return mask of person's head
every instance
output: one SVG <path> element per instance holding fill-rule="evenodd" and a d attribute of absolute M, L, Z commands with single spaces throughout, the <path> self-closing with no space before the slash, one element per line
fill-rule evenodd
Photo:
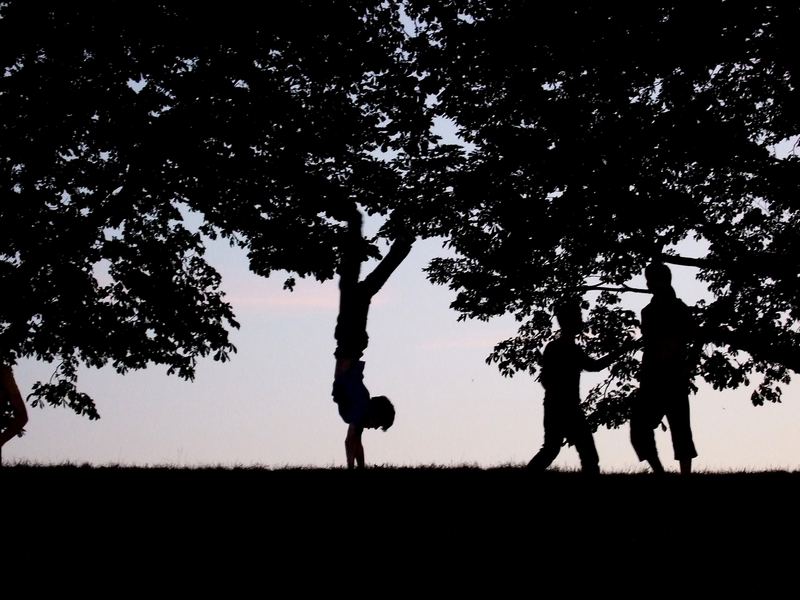
<path fill-rule="evenodd" d="M 554 313 L 558 321 L 560 327 L 563 334 L 573 336 L 578 335 L 583 330 L 583 321 L 580 303 L 574 299 L 565 299 L 556 304 L 554 308 Z"/>
<path fill-rule="evenodd" d="M 666 291 L 671 290 L 671 271 L 664 263 L 658 262 L 651 262 L 645 269 L 645 277 L 648 289 L 655 294 Z"/>
<path fill-rule="evenodd" d="M 388 430 L 392 425 L 395 419 L 395 410 L 393 405 L 387 397 L 383 396 L 376 396 L 371 398 L 368 407 L 364 424 L 364 428 L 370 428 L 375 429 L 380 428 L 384 431 Z"/>

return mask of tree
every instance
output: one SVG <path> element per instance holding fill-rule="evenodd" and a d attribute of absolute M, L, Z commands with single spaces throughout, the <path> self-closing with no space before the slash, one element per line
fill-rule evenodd
<path fill-rule="evenodd" d="M 423 236 L 442 230 L 437 202 L 445 194 L 429 174 L 452 157 L 456 150 L 436 147 L 422 78 L 415 69 L 396 5 L 363 0 L 346 3 L 294 2 L 286 6 L 265 9 L 237 2 L 222 14 L 214 8 L 195 7 L 159 12 L 154 18 L 162 23 L 156 42 L 150 38 L 151 26 L 131 33 L 130 45 L 139 59 L 138 76 L 144 86 L 132 102 L 153 117 L 138 126 L 148 172 L 158 173 L 158 186 L 179 196 L 207 219 L 202 231 L 211 236 L 221 233 L 247 249 L 253 271 L 267 277 L 276 269 L 324 280 L 334 276 L 345 221 L 357 202 L 368 214 L 394 215 L 377 237 L 391 240 L 400 220 Z"/>
<path fill-rule="evenodd" d="M 91 419 L 99 417 L 93 400 L 76 388 L 77 368 L 81 363 L 94 367 L 110 364 L 120 373 L 158 363 L 184 378 L 192 378 L 198 357 L 209 355 L 224 361 L 233 349 L 226 328 L 238 326 L 219 288 L 220 276 L 204 261 L 202 238 L 184 220 L 179 197 L 154 185 L 153 173 L 137 173 L 135 131 L 144 113 L 137 113 L 127 100 L 129 75 L 136 67 L 113 28 L 102 27 L 101 16 L 91 17 L 88 5 L 64 6 L 18 2 L 0 4 L 0 69 L 0 176 L 2 195 L 0 206 L 0 363 L 13 364 L 23 356 L 57 363 L 52 380 L 33 385 L 33 404 L 65 405 Z"/>
<path fill-rule="evenodd" d="M 521 323 L 518 337 L 498 344 L 490 358 L 506 375 L 518 370 L 535 371 L 541 348 L 551 334 L 550 305 L 565 294 L 579 295 L 591 304 L 589 349 L 604 353 L 634 335 L 637 315 L 619 305 L 622 294 L 637 292 L 629 283 L 653 259 L 694 267 L 715 298 L 694 308 L 702 331 L 696 347 L 696 373 L 719 389 L 746 384 L 754 372 L 764 375 L 752 398 L 755 404 L 780 400 L 780 385 L 800 369 L 798 271 L 800 159 L 775 153 L 776 144 L 800 135 L 800 72 L 794 42 L 800 11 L 789 6 L 747 6 L 725 1 L 693 6 L 682 3 L 617 7 L 575 1 L 544 6 L 539 3 L 456 0 L 447 3 L 412 2 L 409 11 L 428 46 L 420 55 L 420 69 L 438 73 L 438 112 L 458 123 L 463 138 L 475 148 L 464 165 L 451 173 L 455 204 L 463 218 L 450 238 L 460 257 L 434 261 L 429 270 L 431 279 L 459 291 L 453 306 L 465 317 L 484 318 L 512 312 Z M 638 363 L 632 356 L 613 367 L 610 380 L 591 392 L 587 404 L 597 422 L 616 427 L 626 419 L 627 396 L 634 390 Z M 676 245 L 692 239 L 709 248 L 703 256 L 682 256 Z"/>
<path fill-rule="evenodd" d="M 203 239 L 221 235 L 247 250 L 253 272 L 265 276 L 282 269 L 290 274 L 285 287 L 292 289 L 295 276 L 329 279 L 335 275 L 347 217 L 355 207 L 388 217 L 375 239 L 365 240 L 364 253 L 379 258 L 379 240 L 394 240 L 403 229 L 425 237 L 443 231 L 448 212 L 440 207 L 450 191 L 437 186 L 435 174 L 459 157 L 460 149 L 436 145 L 424 74 L 418 73 L 397 5 L 375 1 L 313 2 L 309 0 L 268 6 L 237 2 L 224 5 L 166 5 L 156 2 L 2 4 L 0 35 L 6 36 L 2 60 L 7 69 L 0 98 L 5 119 L 1 151 L 7 182 L 16 204 L 7 206 L 3 279 L 21 290 L 16 309 L 3 309 L 7 332 L 2 340 L 10 360 L 23 356 L 63 360 L 58 384 L 38 387 L 52 403 L 74 387 L 74 370 L 79 361 L 98 366 L 110 361 L 121 371 L 158 361 L 190 377 L 196 356 L 212 351 L 222 360 L 230 348 L 222 325 L 236 324 L 218 289 L 219 277 L 202 259 Z M 91 400 L 77 395 L 71 405 L 93 416 Z M 198 229 L 192 232 L 183 218 L 190 210 L 202 218 Z"/>

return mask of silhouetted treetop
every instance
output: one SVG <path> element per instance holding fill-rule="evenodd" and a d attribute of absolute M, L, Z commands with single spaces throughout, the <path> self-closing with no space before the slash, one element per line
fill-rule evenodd
<path fill-rule="evenodd" d="M 454 307 L 464 316 L 484 318 L 511 312 L 522 322 L 519 337 L 499 344 L 491 358 L 506 373 L 529 368 L 540 360 L 539 350 L 552 333 L 548 307 L 564 294 L 582 294 L 592 305 L 590 347 L 604 353 L 632 334 L 637 316 L 617 304 L 632 279 L 653 258 L 697 268 L 698 278 L 707 284 L 714 299 L 696 306 L 702 336 L 697 345 L 697 373 L 717 387 L 736 387 L 757 371 L 765 376 L 752 398 L 757 403 L 781 398 L 778 384 L 788 381 L 788 369 L 799 370 L 798 199 L 800 163 L 792 145 L 800 134 L 800 74 L 794 34 L 800 24 L 800 9 L 790 5 L 756 6 L 730 2 L 621 5 L 582 2 L 542 3 L 456 0 L 451 2 L 412 2 L 409 11 L 428 44 L 419 59 L 426 69 L 439 73 L 438 111 L 454 120 L 474 150 L 453 183 L 456 206 L 468 207 L 450 239 L 461 257 L 433 262 L 430 277 L 459 291 Z M 637 361 L 630 359 L 614 367 L 612 380 L 589 397 L 600 421 L 615 425 L 625 418 L 624 399 L 632 390 Z"/>
<path fill-rule="evenodd" d="M 379 239 L 443 233 L 449 211 L 442 209 L 451 190 L 441 186 L 436 175 L 458 159 L 461 149 L 438 144 L 433 131 L 427 76 L 415 68 L 413 42 L 405 33 L 398 5 L 373 1 L 203 4 L 146 2 L 13 2 L 0 3 L 0 65 L 4 75 L 0 84 L 0 158 L 4 195 L 0 236 L 0 277 L 7 292 L 0 308 L 0 353 L 11 362 L 24 355 L 61 362 L 57 384 L 38 388 L 55 405 L 66 393 L 75 410 L 95 416 L 92 401 L 74 391 L 75 369 L 80 362 L 96 366 L 111 362 L 120 372 L 156 361 L 190 377 L 197 357 L 210 353 L 223 360 L 231 349 L 224 326 L 236 325 L 219 289 L 219 276 L 203 259 L 204 239 L 222 235 L 247 250 L 253 272 L 266 276 L 278 269 L 290 273 L 285 286 L 292 287 L 295 275 L 326 279 L 334 276 L 348 214 L 357 209 L 387 217 L 376 238 L 364 241 L 364 255 L 380 257 Z"/>
<path fill-rule="evenodd" d="M 520 337 L 499 344 L 491 358 L 507 373 L 534 366 L 551 331 L 550 305 L 565 294 L 582 295 L 592 306 L 590 352 L 603 354 L 633 335 L 637 316 L 618 303 L 651 259 L 695 267 L 711 298 L 695 307 L 702 337 L 696 345 L 696 372 L 719 388 L 739 386 L 756 371 L 765 375 L 753 401 L 777 400 L 790 370 L 800 370 L 798 273 L 800 161 L 791 147 L 800 133 L 796 39 L 800 8 L 725 2 L 621 5 L 581 2 L 542 3 L 465 0 L 388 2 L 300 0 L 286 3 L 32 2 L 0 2 L 0 274 L 0 361 L 29 356 L 61 363 L 56 383 L 36 388 L 39 394 L 93 416 L 93 404 L 73 388 L 77 364 L 111 364 L 121 371 L 156 362 L 190 378 L 198 357 L 211 354 L 223 360 L 231 349 L 225 328 L 235 324 L 215 272 L 203 258 L 204 239 L 221 235 L 246 249 L 253 270 L 264 277 L 276 271 L 322 280 L 335 276 L 348 215 L 356 209 L 385 218 L 380 232 L 364 242 L 364 255 L 378 257 L 384 242 L 407 236 L 446 235 L 457 256 L 432 262 L 429 277 L 458 291 L 454 307 L 462 316 L 484 318 L 511 312 L 521 321 Z M 589 396 L 597 421 L 621 423 L 637 363 L 632 357 L 615 365 L 610 382 Z M 464 142 L 459 146 L 441 144 L 431 126 L 450 119 Z"/>

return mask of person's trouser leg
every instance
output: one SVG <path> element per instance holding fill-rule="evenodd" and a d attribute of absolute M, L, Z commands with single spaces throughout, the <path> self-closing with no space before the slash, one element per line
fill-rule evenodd
<path fill-rule="evenodd" d="M 675 460 L 680 461 L 682 472 L 687 473 L 691 471 L 691 460 L 698 455 L 693 440 L 690 422 L 690 411 L 688 395 L 684 394 L 678 394 L 672 398 L 668 405 L 666 414 L 671 434 Z"/>
<path fill-rule="evenodd" d="M 649 460 L 658 456 L 655 440 L 654 429 L 657 423 L 653 424 L 652 412 L 644 403 L 641 399 L 637 399 L 632 409 L 630 420 L 630 437 L 632 445 L 640 461 Z"/>
<path fill-rule="evenodd" d="M 595 474 L 599 473 L 599 458 L 594 441 L 591 429 L 583 414 L 579 414 L 574 416 L 572 425 L 567 440 L 574 445 L 579 455 L 583 472 L 589 474 Z"/>
<path fill-rule="evenodd" d="M 535 471 L 545 471 L 555 459 L 559 453 L 564 440 L 564 436 L 563 419 L 554 410 L 550 410 L 545 405 L 544 418 L 544 441 L 541 448 L 528 464 L 529 469 Z"/>
<path fill-rule="evenodd" d="M 630 421 L 630 437 L 632 445 L 640 461 L 647 461 L 655 473 L 664 473 L 658 454 L 655 438 L 655 429 L 661 421 L 663 415 L 658 398 L 651 394 L 644 394 L 640 390 L 632 406 Z"/>

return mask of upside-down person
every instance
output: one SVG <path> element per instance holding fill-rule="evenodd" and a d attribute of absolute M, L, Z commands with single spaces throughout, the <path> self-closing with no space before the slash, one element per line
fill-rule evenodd
<path fill-rule="evenodd" d="M 335 334 L 337 345 L 335 353 L 336 363 L 332 395 L 342 418 L 348 425 L 345 445 L 348 468 L 363 468 L 365 464 L 362 436 L 363 430 L 381 428 L 384 432 L 393 424 L 395 416 L 394 406 L 386 396 L 371 397 L 363 381 L 364 363 L 361 359 L 368 344 L 367 321 L 371 301 L 409 253 L 413 240 L 406 232 L 398 235 L 390 250 L 370 274 L 360 281 L 361 263 L 367 258 L 366 243 L 361 234 L 362 217 L 355 205 L 348 217 L 348 230 L 345 241 L 341 248 L 339 270 L 340 305 Z"/>

